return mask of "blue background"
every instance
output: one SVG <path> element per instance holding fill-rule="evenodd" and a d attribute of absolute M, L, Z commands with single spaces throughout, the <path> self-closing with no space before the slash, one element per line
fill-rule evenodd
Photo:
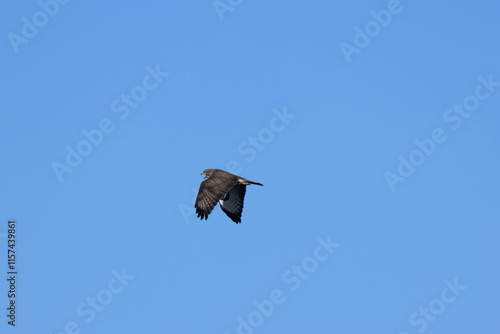
<path fill-rule="evenodd" d="M 500 333 L 500 295 L 499 158 L 500 46 L 499 2 L 412 1 L 300 2 L 234 1 L 217 11 L 211 1 L 161 1 L 113 3 L 94 1 L 72 1 L 57 6 L 50 0 L 1 3 L 1 75 L 0 254 L 6 254 L 8 219 L 17 219 L 17 329 L 7 325 L 6 256 L 1 256 L 1 333 L 445 333 Z M 195 219 L 194 198 L 205 168 L 227 169 L 265 185 L 248 187 L 241 224 L 236 225 L 217 207 L 206 222 Z M 453 104 L 472 103 L 467 119 L 453 111 Z M 67 162 L 68 147 L 85 153 L 70 166 Z M 318 238 L 338 244 L 331 254 L 319 246 Z M 390 186 L 386 173 L 398 174 L 398 167 L 405 176 Z M 428 143 L 434 130 L 442 131 L 441 142 Z M 428 154 L 420 153 L 415 140 L 427 143 Z M 95 144 L 89 145 L 84 131 L 93 132 Z M 478 78 L 497 82 L 488 90 Z M 103 120 L 109 133 L 96 132 Z M 66 167 L 59 177 L 53 166 Z M 446 283 L 459 286 L 454 293 Z M 155 82 L 150 71 L 160 72 Z M 418 166 L 408 167 L 409 158 Z"/>

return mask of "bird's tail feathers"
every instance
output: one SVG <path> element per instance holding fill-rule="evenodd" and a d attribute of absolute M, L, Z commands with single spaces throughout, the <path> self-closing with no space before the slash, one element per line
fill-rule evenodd
<path fill-rule="evenodd" d="M 255 182 L 248 180 L 245 179 L 243 182 L 243 184 L 250 185 L 248 184 L 253 184 L 263 186 L 263 184 L 256 182 Z"/>

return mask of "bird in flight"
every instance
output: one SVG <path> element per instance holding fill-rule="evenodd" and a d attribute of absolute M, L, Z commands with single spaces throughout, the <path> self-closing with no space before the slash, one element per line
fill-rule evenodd
<path fill-rule="evenodd" d="M 219 201 L 222 210 L 230 219 L 236 223 L 241 223 L 241 217 L 243 209 L 244 198 L 246 191 L 246 186 L 252 184 L 263 186 L 261 183 L 254 182 L 219 169 L 207 169 L 200 174 L 205 175 L 206 180 L 202 182 L 196 199 L 195 205 L 197 216 L 202 220 L 207 218 Z"/>

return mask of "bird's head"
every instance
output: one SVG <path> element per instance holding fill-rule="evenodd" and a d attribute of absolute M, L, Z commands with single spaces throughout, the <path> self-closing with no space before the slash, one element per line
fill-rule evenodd
<path fill-rule="evenodd" d="M 209 178 L 212 175 L 213 169 L 208 169 L 204 170 L 201 174 L 201 175 L 205 175 L 204 179 L 205 178 Z"/>

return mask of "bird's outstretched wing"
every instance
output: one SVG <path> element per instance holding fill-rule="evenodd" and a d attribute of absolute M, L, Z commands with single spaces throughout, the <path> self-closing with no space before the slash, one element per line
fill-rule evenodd
<path fill-rule="evenodd" d="M 197 216 L 202 219 L 207 219 L 209 214 L 212 212 L 218 201 L 224 198 L 224 197 L 231 189 L 235 183 L 235 180 L 230 178 L 215 178 L 211 177 L 201 183 L 198 195 L 196 201 L 195 205 Z"/>
<path fill-rule="evenodd" d="M 230 218 L 236 223 L 241 223 L 241 217 L 243 209 L 244 203 L 244 198 L 246 191 L 246 185 L 239 183 L 232 187 L 230 191 L 220 201 L 221 208 L 226 215 Z"/>

